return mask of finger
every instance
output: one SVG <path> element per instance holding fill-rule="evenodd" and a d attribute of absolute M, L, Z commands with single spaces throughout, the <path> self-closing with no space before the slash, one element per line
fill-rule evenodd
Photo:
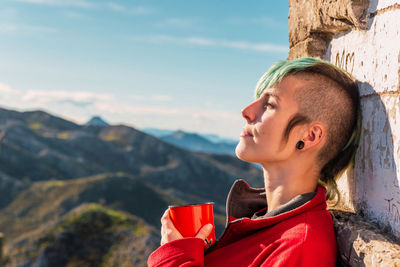
<path fill-rule="evenodd" d="M 170 228 L 170 223 L 169 221 L 171 220 L 169 214 L 169 210 L 167 209 L 164 213 L 161 219 L 161 227 L 162 225 L 161 230 L 162 234 L 166 232 L 166 229 Z"/>
<path fill-rule="evenodd" d="M 166 209 L 164 213 L 161 218 L 161 222 L 162 224 L 164 220 L 165 221 L 169 216 L 169 209 Z"/>
<path fill-rule="evenodd" d="M 167 209 L 164 213 L 161 219 L 162 228 L 169 229 L 175 231 L 177 231 L 176 228 L 173 223 L 169 215 L 169 210 Z"/>
<path fill-rule="evenodd" d="M 165 245 L 164 244 L 174 240 L 183 238 L 181 234 L 176 230 L 168 229 L 164 229 L 166 230 L 162 231 L 161 245 Z"/>
<path fill-rule="evenodd" d="M 166 243 L 167 243 L 166 237 L 167 235 L 167 219 L 169 216 L 169 209 L 166 209 L 160 220 L 161 222 L 161 237 L 160 244 L 162 245 Z"/>
<path fill-rule="evenodd" d="M 167 209 L 164 213 L 164 214 L 161 219 L 161 225 L 162 223 L 161 232 L 162 237 L 161 240 L 161 245 L 162 245 L 168 242 L 178 239 L 183 238 L 183 237 L 176 228 L 173 223 L 169 215 L 169 213 Z"/>
<path fill-rule="evenodd" d="M 208 224 L 204 226 L 203 226 L 196 235 L 196 238 L 199 238 L 203 240 L 207 238 L 211 233 L 213 229 L 214 228 L 212 224 Z"/>
<path fill-rule="evenodd" d="M 166 233 L 169 237 L 170 237 L 174 239 L 182 238 L 182 236 L 178 230 L 176 228 L 169 216 L 165 219 L 164 229 L 165 227 Z"/>

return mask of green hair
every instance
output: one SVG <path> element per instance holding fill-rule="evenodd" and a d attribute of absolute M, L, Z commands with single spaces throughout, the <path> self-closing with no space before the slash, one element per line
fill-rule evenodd
<path fill-rule="evenodd" d="M 258 99 L 266 88 L 272 87 L 280 83 L 282 79 L 289 75 L 293 75 L 301 73 L 322 75 L 334 82 L 345 91 L 352 103 L 355 113 L 351 130 L 348 134 L 349 137 L 333 158 L 326 162 L 321 170 L 319 183 L 327 188 L 327 197 L 331 200 L 337 197 L 336 205 L 340 199 L 340 194 L 337 188 L 336 181 L 348 167 L 354 165 L 355 156 L 359 142 L 361 130 L 361 117 L 358 86 L 354 78 L 349 74 L 343 70 L 328 62 L 319 58 L 306 57 L 284 61 L 280 61 L 271 67 L 259 80 L 255 89 L 255 98 Z M 291 129 L 289 127 L 287 135 Z M 292 127 L 297 124 L 293 124 Z"/>
<path fill-rule="evenodd" d="M 268 69 L 259 80 L 256 86 L 255 93 L 255 98 L 258 99 L 261 95 L 264 89 L 272 87 L 280 83 L 283 78 L 290 74 L 295 74 L 301 72 L 307 72 L 307 69 L 318 63 L 323 64 L 335 69 L 340 72 L 345 72 L 334 65 L 326 61 L 319 58 L 307 57 L 303 57 L 301 58 L 294 59 L 292 60 L 280 61 Z"/>

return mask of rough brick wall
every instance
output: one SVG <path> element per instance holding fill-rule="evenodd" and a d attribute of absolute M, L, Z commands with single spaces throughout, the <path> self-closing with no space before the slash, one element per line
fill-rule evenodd
<path fill-rule="evenodd" d="M 341 177 L 339 185 L 343 200 L 340 204 L 340 208 L 353 211 L 345 216 L 335 211 L 339 243 L 342 258 L 353 266 L 400 266 L 400 248 L 399 244 L 400 231 L 400 74 L 400 0 L 289 0 L 289 34 L 290 46 L 289 59 L 307 55 L 321 57 L 346 70 L 359 80 L 363 121 L 361 140 L 357 154 L 355 168 Z M 395 256 L 388 262 L 382 260 L 386 254 Z M 372 222 L 375 227 L 365 227 Z"/>

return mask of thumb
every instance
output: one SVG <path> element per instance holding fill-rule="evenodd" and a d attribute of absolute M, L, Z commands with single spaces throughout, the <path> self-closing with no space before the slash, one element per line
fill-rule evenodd
<path fill-rule="evenodd" d="M 214 228 L 212 224 L 207 224 L 201 228 L 195 237 L 198 238 L 202 239 L 203 240 L 207 238 L 209 236 L 213 229 Z"/>

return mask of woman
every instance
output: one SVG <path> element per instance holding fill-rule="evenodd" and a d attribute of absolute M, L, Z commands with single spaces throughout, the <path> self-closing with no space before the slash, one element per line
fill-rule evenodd
<path fill-rule="evenodd" d="M 252 188 L 241 179 L 235 182 L 228 196 L 227 203 L 227 224 L 224 232 L 217 242 L 204 253 L 204 239 L 213 228 L 208 225 L 204 226 L 194 238 L 183 238 L 174 226 L 167 211 L 162 218 L 162 246 L 150 255 L 148 262 L 149 266 L 335 266 L 337 250 L 332 218 L 327 209 L 326 199 L 339 201 L 339 194 L 335 180 L 353 161 L 358 142 L 360 129 L 359 94 L 357 84 L 348 74 L 322 59 L 306 57 L 288 61 L 282 61 L 271 67 L 261 78 L 256 87 L 255 100 L 242 110 L 242 115 L 246 122 L 235 154 L 242 160 L 262 164 L 265 188 L 260 189 Z"/>

